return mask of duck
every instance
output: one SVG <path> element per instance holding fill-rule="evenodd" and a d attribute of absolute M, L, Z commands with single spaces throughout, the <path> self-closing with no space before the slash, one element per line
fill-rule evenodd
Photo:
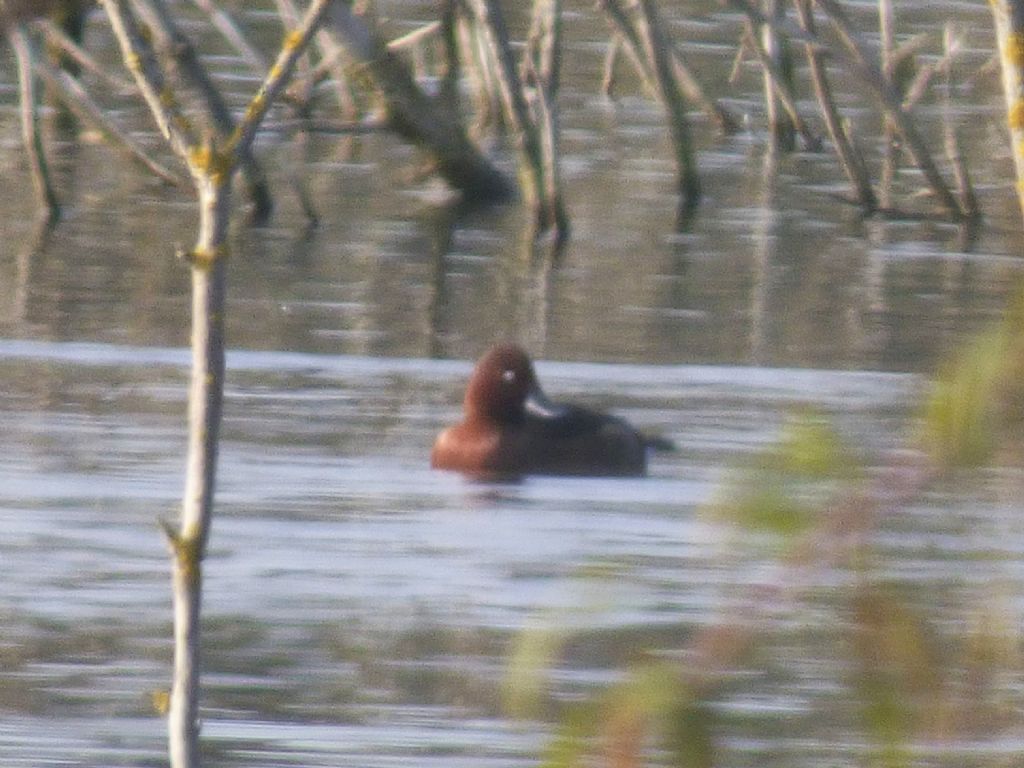
<path fill-rule="evenodd" d="M 441 431 L 434 442 L 430 457 L 431 467 L 482 477 L 516 477 L 526 475 L 613 477 L 641 477 L 646 475 L 648 448 L 670 448 L 668 441 L 649 438 L 621 418 L 574 404 L 553 402 L 547 398 L 539 384 L 531 358 L 519 344 L 501 341 L 493 346 L 477 361 L 465 391 L 462 422 Z"/>

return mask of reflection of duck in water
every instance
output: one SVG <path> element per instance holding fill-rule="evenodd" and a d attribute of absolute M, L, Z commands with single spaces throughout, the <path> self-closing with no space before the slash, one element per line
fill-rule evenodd
<path fill-rule="evenodd" d="M 464 400 L 464 421 L 445 430 L 436 439 L 431 456 L 432 467 L 483 475 L 516 475 L 529 474 L 595 476 L 643 476 L 646 472 L 647 447 L 668 447 L 666 442 L 647 438 L 622 419 L 574 405 L 553 403 L 546 398 L 537 381 L 531 359 L 519 345 L 504 343 L 493 347 L 478 361 L 469 381 Z"/>

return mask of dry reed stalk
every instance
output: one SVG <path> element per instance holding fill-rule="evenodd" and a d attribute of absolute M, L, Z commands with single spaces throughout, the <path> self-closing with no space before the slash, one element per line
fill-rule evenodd
<path fill-rule="evenodd" d="M 902 137 L 908 151 L 925 178 L 941 209 L 948 215 L 957 220 L 964 218 L 964 213 L 935 163 L 927 146 L 910 116 L 902 107 L 902 99 L 892 82 L 886 79 L 880 69 L 867 55 L 867 47 L 861 40 L 842 7 L 834 0 L 815 0 L 816 4 L 826 12 L 837 34 L 849 53 L 850 61 L 855 67 L 862 79 L 870 85 L 879 99 L 884 110 Z"/>
<path fill-rule="evenodd" d="M 630 15 L 618 0 L 601 0 L 600 5 L 612 27 L 621 38 L 627 51 L 647 86 L 661 102 L 666 112 L 676 157 L 679 200 L 677 223 L 682 227 L 686 224 L 699 202 L 700 186 L 685 104 L 676 75 L 676 70 L 669 52 L 669 44 L 662 32 L 663 24 L 652 2 L 638 3 L 635 7 L 636 14 Z"/>
<path fill-rule="evenodd" d="M 670 130 L 675 151 L 679 200 L 677 208 L 677 228 L 681 230 L 687 227 L 699 203 L 701 195 L 701 187 L 685 102 L 676 77 L 668 41 L 664 33 L 664 24 L 659 15 L 653 0 L 640 0 L 639 5 L 640 14 L 637 20 L 637 30 L 653 69 L 661 99 L 668 113 Z"/>
<path fill-rule="evenodd" d="M 563 239 L 566 217 L 558 189 L 554 137 L 545 133 L 553 130 L 550 103 L 538 108 L 549 117 L 535 115 L 527 98 L 524 84 L 514 61 L 509 33 L 500 4 L 494 0 L 468 0 L 467 4 L 479 33 L 486 47 L 504 109 L 505 119 L 512 128 L 520 154 L 520 171 L 526 180 L 523 185 L 534 217 L 535 235 L 553 229 L 557 240 Z M 540 95 L 540 99 L 550 99 L 550 95 Z M 552 12 L 557 11 L 558 5 L 554 4 Z M 545 84 L 537 83 L 541 90 Z"/>
<path fill-rule="evenodd" d="M 768 22 L 760 25 L 759 34 L 751 34 L 751 45 L 762 65 L 765 101 L 769 130 L 773 146 L 784 151 L 792 151 L 795 147 L 795 125 L 800 119 L 792 97 L 792 65 L 786 41 L 776 30 L 777 25 L 785 18 L 785 7 L 781 0 L 763 0 L 763 12 Z"/>
<path fill-rule="evenodd" d="M 20 112 L 23 142 L 28 155 L 31 177 L 39 208 L 41 219 L 49 224 L 56 222 L 60 215 L 60 207 L 53 185 L 40 131 L 38 102 L 34 62 L 37 56 L 33 43 L 24 22 L 19 21 L 6 28 L 6 36 L 15 54 L 18 71 Z"/>
<path fill-rule="evenodd" d="M 828 132 L 844 172 L 854 188 L 857 201 L 866 212 L 871 213 L 876 209 L 878 204 L 866 166 L 854 143 L 851 139 L 835 105 L 821 52 L 815 45 L 805 44 L 805 51 L 812 83 Z M 798 21 L 802 29 L 812 35 L 816 32 L 811 4 L 812 0 L 796 0 Z"/>

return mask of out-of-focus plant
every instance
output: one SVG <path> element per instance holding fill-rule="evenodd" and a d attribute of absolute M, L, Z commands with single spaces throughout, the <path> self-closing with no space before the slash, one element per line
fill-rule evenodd
<path fill-rule="evenodd" d="M 936 461 L 947 467 L 977 467 L 988 463 L 1000 447 L 1015 443 L 1019 450 L 1021 429 L 1024 424 L 1024 291 L 1022 289 L 1001 321 L 981 334 L 943 367 L 927 402 L 923 422 L 923 438 L 929 452 Z"/>
<path fill-rule="evenodd" d="M 863 584 L 856 587 L 850 599 L 852 660 L 851 688 L 857 702 L 861 725 L 873 746 L 873 756 L 877 764 L 894 768 L 911 764 L 908 745 L 915 734 L 924 731 L 934 734 L 945 733 L 944 724 L 950 713 L 950 697 L 944 671 L 947 666 L 925 618 L 917 614 L 887 585 Z"/>
<path fill-rule="evenodd" d="M 994 594 L 992 604 L 967 606 L 960 635 L 922 613 L 904 596 L 901 584 L 877 570 L 879 556 L 872 533 L 887 519 L 896 519 L 944 469 L 991 466 L 993 462 L 1019 461 L 1024 419 L 1024 291 L 997 325 L 981 334 L 945 366 L 926 397 L 911 446 L 870 462 L 845 442 L 825 415 L 806 410 L 786 422 L 777 441 L 735 470 L 709 508 L 709 518 L 736 531 L 737 547 L 753 546 L 778 564 L 769 577 L 742 598 L 738 607 L 681 634 L 677 648 L 643 646 L 625 650 L 621 680 L 594 696 L 561 704 L 561 722 L 542 763 L 549 768 L 588 766 L 631 768 L 651 764 L 698 768 L 714 765 L 723 748 L 717 737 L 729 719 L 720 705 L 730 680 L 771 657 L 770 615 L 801 610 L 803 601 L 813 594 L 814 574 L 828 566 L 844 569 L 850 577 L 835 601 L 842 630 L 831 634 L 842 659 L 843 706 L 865 738 L 871 765 L 899 768 L 915 763 L 914 743 L 985 737 L 1011 724 L 1015 705 L 1004 681 L 1022 671 L 1019 628 Z M 570 652 L 575 638 L 570 623 L 524 632 L 510 669 L 508 688 L 516 716 L 529 716 L 543 708 L 547 686 L 546 673 Z"/>
<path fill-rule="evenodd" d="M 814 521 L 814 509 L 824 495 L 834 492 L 836 484 L 856 477 L 858 464 L 851 449 L 845 445 L 836 430 L 824 415 L 807 410 L 796 413 L 784 424 L 779 440 L 767 449 L 756 454 L 732 475 L 711 507 L 712 516 L 734 523 L 749 531 L 778 534 L 783 544 L 791 537 L 805 532 Z"/>
<path fill-rule="evenodd" d="M 645 756 L 655 751 L 667 755 L 669 764 L 689 768 L 709 768 L 714 765 L 715 747 L 713 729 L 717 719 L 713 708 L 709 706 L 709 692 L 685 678 L 673 662 L 652 660 L 635 665 L 621 682 L 596 699 L 575 703 L 565 708 L 559 728 L 549 744 L 541 763 L 544 768 L 571 768 L 593 764 L 594 760 L 613 768 L 632 768 L 645 764 Z"/>

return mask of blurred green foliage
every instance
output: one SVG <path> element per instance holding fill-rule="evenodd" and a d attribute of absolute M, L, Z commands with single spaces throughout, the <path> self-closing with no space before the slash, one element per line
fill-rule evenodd
<path fill-rule="evenodd" d="M 859 584 L 851 598 L 852 626 L 851 638 L 855 662 L 852 687 L 859 702 L 862 724 L 874 747 L 876 763 L 887 768 L 899 768 L 912 764 L 908 746 L 915 733 L 939 720 L 945 698 L 943 687 L 943 659 L 926 621 L 900 598 L 897 590 L 887 584 Z"/>
<path fill-rule="evenodd" d="M 749 532 L 775 534 L 784 540 L 805 533 L 815 520 L 815 510 L 821 503 L 824 496 L 834 492 L 835 484 L 859 476 L 859 464 L 853 452 L 844 443 L 829 420 L 823 415 L 807 408 L 793 413 L 783 426 L 780 437 L 776 443 L 755 455 L 746 465 L 733 473 L 710 509 L 715 518 L 727 521 Z"/>
<path fill-rule="evenodd" d="M 505 707 L 511 715 L 522 718 L 534 715 L 542 708 L 547 689 L 547 672 L 554 664 L 569 633 L 568 629 L 553 623 L 526 629 L 519 634 L 510 655 L 504 693 Z"/>
<path fill-rule="evenodd" d="M 1019 630 L 1011 607 L 994 605 L 970 605 L 958 636 L 947 621 L 921 615 L 903 584 L 881 581 L 870 531 L 880 523 L 879 504 L 894 514 L 935 476 L 934 469 L 983 467 L 1024 445 L 1024 290 L 1002 319 L 943 367 L 919 412 L 917 445 L 926 447 L 926 458 L 874 468 L 842 439 L 827 416 L 810 410 L 795 412 L 784 424 L 778 440 L 732 472 L 709 510 L 714 520 L 755 536 L 741 538 L 741 546 L 760 546 L 767 535 L 779 564 L 776 583 L 765 586 L 750 603 L 751 611 L 699 626 L 685 640 L 684 662 L 646 647 L 635 653 L 621 680 L 593 697 L 563 705 L 559 726 L 543 759 L 544 768 L 637 768 L 650 764 L 700 768 L 716 765 L 722 749 L 715 736 L 728 718 L 719 705 L 725 678 L 770 660 L 771 642 L 756 614 L 778 610 L 777 600 L 811 596 L 814 568 L 842 562 L 851 581 L 829 603 L 840 629 L 820 635 L 838 644 L 844 701 L 868 745 L 867 765 L 895 768 L 919 764 L 915 743 L 935 744 L 960 737 L 974 738 L 1018 721 L 1019 698 L 1005 695 L 1007 678 L 1018 679 L 1024 669 Z M 538 711 L 546 691 L 546 672 L 559 663 L 574 635 L 565 621 L 524 633 L 510 662 L 508 707 L 522 717 Z"/>
<path fill-rule="evenodd" d="M 567 708 L 557 734 L 552 740 L 541 764 L 545 768 L 580 768 L 594 764 L 594 754 L 600 755 L 599 763 L 614 768 L 633 768 L 646 764 L 648 756 L 656 750 L 662 754 L 661 760 L 679 768 L 711 768 L 714 764 L 713 711 L 704 698 L 691 692 L 680 675 L 677 667 L 667 662 L 652 661 L 633 668 L 623 682 L 611 688 L 598 700 L 577 703 Z"/>
<path fill-rule="evenodd" d="M 933 459 L 947 467 L 974 468 L 990 463 L 996 451 L 1010 439 L 1019 448 L 1024 420 L 1024 290 L 1021 290 L 999 323 L 979 336 L 942 368 L 925 405 L 923 419 L 923 442 Z"/>

